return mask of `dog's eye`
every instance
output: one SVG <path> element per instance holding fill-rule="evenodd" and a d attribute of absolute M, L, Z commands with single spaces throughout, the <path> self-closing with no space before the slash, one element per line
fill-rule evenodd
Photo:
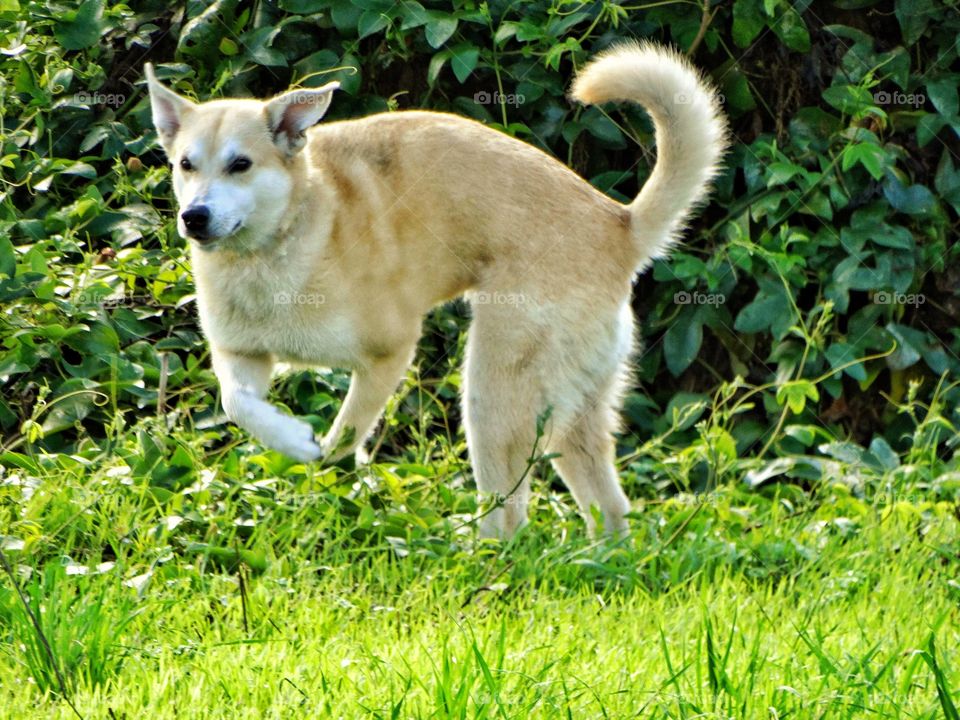
<path fill-rule="evenodd" d="M 191 171 L 194 169 L 192 163 L 185 157 L 180 160 L 179 166 L 185 171 Z"/>
<path fill-rule="evenodd" d="M 246 171 L 253 165 L 249 158 L 241 156 L 233 160 L 228 167 L 228 173 L 241 173 Z"/>

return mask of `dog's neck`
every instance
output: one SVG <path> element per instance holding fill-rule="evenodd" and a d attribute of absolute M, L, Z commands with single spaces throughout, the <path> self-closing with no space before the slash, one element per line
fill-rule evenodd
<path fill-rule="evenodd" d="M 292 252 L 313 252 L 326 246 L 337 207 L 334 190 L 322 168 L 315 166 L 307 161 L 308 147 L 290 159 L 290 174 L 295 180 L 290 197 L 287 214 L 264 247 L 268 249 L 273 248 L 284 254 Z M 305 242 L 309 247 L 301 247 Z"/>

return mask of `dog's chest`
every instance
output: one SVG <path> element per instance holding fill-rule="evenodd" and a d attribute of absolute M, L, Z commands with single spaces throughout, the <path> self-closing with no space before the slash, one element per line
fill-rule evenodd
<path fill-rule="evenodd" d="M 269 353 L 284 361 L 311 365 L 352 367 L 357 363 L 358 345 L 347 308 L 317 286 L 302 290 L 293 290 L 299 283 L 281 282 L 275 277 L 246 274 L 228 279 L 223 277 L 197 284 L 201 324 L 207 337 L 214 345 L 233 352 L 250 354 Z"/>

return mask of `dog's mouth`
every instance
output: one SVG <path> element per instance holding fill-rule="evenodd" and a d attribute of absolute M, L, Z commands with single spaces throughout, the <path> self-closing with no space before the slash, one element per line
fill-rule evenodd
<path fill-rule="evenodd" d="M 216 245 L 218 241 L 228 238 L 236 234 L 242 228 L 243 224 L 239 219 L 227 233 L 220 235 L 214 235 L 204 231 L 187 231 L 187 237 L 197 243 L 198 246 L 205 249 L 211 249 Z"/>

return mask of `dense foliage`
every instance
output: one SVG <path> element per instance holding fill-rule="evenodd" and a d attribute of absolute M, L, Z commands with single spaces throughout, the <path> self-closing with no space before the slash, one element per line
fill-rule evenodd
<path fill-rule="evenodd" d="M 658 434 L 680 453 L 681 469 L 664 471 L 661 463 L 640 466 L 654 478 L 694 486 L 744 474 L 758 456 L 786 455 L 795 459 L 766 473 L 819 474 L 818 454 L 892 470 L 911 451 L 937 467 L 952 455 L 956 421 L 960 299 L 955 233 L 960 197 L 957 49 L 960 15 L 935 1 L 884 3 L 850 0 L 825 5 L 747 0 L 701 8 L 695 3 L 456 2 L 289 0 L 247 6 L 226 0 L 171 9 L 164 3 L 109 4 L 93 0 L 74 6 L 2 2 L 3 203 L 0 207 L 0 297 L 3 301 L 0 420 L 6 446 L 89 452 L 103 447 L 147 410 L 172 411 L 171 422 L 210 420 L 214 390 L 195 320 L 183 244 L 172 226 L 169 175 L 151 130 L 141 68 L 150 59 L 179 91 L 198 97 L 273 93 L 294 84 L 344 83 L 330 114 L 333 119 L 409 107 L 433 107 L 476 117 L 549 151 L 616 198 L 632 198 L 649 170 L 654 153 L 650 124 L 636 107 L 576 108 L 564 96 L 572 72 L 592 54 L 622 37 L 649 37 L 685 48 L 719 85 L 738 140 L 712 202 L 678 251 L 638 282 L 636 307 L 645 322 L 635 390 L 628 401 L 629 447 Z M 434 375 L 454 367 L 464 309 L 455 305 L 434 314 L 423 350 Z M 294 410 L 329 417 L 330 387 L 299 375 L 288 389 Z M 721 457 L 683 449 L 697 443 L 717 448 Z"/>

